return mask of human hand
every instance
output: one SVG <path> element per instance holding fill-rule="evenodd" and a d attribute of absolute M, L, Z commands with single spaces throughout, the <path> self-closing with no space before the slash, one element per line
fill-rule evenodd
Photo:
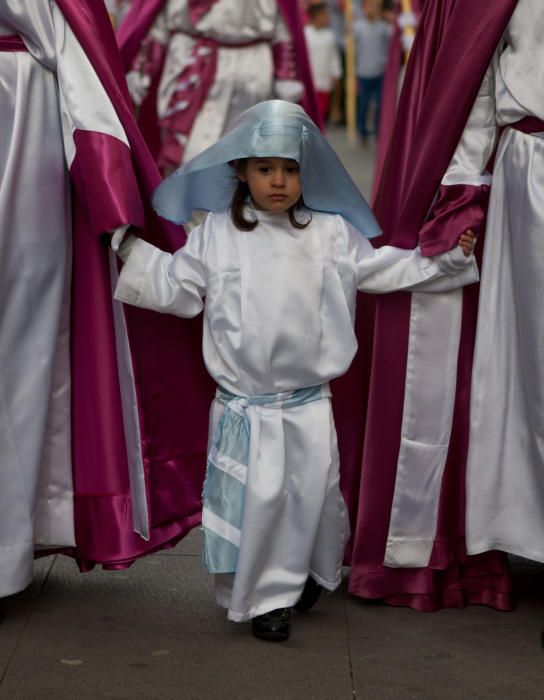
<path fill-rule="evenodd" d="M 465 256 L 468 257 L 473 253 L 475 245 L 476 238 L 472 230 L 467 230 L 459 239 L 458 244 L 461 248 Z"/>

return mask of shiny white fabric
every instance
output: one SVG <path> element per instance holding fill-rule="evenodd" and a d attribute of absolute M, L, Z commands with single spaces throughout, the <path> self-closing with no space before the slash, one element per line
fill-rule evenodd
<path fill-rule="evenodd" d="M 303 96 L 301 86 L 293 81 L 274 81 L 274 69 L 271 45 L 276 42 L 291 41 L 290 35 L 275 0 L 219 0 L 195 25 L 190 21 L 188 0 L 169 0 L 153 26 L 150 35 L 152 39 L 168 46 L 164 69 L 161 77 L 157 99 L 158 117 L 165 115 L 178 78 L 190 61 L 195 41 L 189 34 L 199 34 L 223 43 L 261 42 L 243 48 L 219 48 L 216 78 L 209 94 L 193 126 L 184 154 L 184 162 L 188 161 L 220 138 L 240 113 L 257 103 L 275 97 L 297 101 Z M 137 104 L 146 96 L 148 86 L 147 77 L 131 70 L 127 77 L 132 96 Z"/>
<path fill-rule="evenodd" d="M 474 554 L 493 549 L 498 549 L 544 562 L 544 443 L 542 437 L 544 409 L 544 321 L 542 313 L 544 294 L 544 135 L 532 136 L 510 130 L 503 135 L 495 170 L 486 241 L 478 326 L 472 387 L 470 440 L 467 477 L 467 550 Z"/>
<path fill-rule="evenodd" d="M 171 256 L 134 237 L 123 244 L 119 252 L 125 261 L 116 290 L 116 299 L 147 308 L 186 317 L 195 316 L 204 308 L 203 353 L 208 370 L 217 383 L 236 395 L 247 396 L 282 392 L 322 384 L 346 372 L 357 348 L 353 325 L 356 289 L 377 293 L 409 288 L 437 292 L 453 289 L 478 279 L 474 259 L 466 259 L 459 250 L 435 260 L 422 258 L 419 252 L 386 247 L 377 250 L 340 216 L 313 212 L 311 224 L 301 231 L 290 226 L 287 215 L 250 211 L 259 220 L 256 230 L 246 233 L 235 228 L 228 213 L 210 214 L 202 225 L 191 233 L 186 246 Z M 338 455 L 330 402 L 323 400 L 285 411 L 250 406 L 251 438 L 248 481 L 238 570 L 234 578 L 222 575 L 217 578 L 218 599 L 233 620 L 243 620 L 275 608 L 292 605 L 300 594 L 309 571 L 329 590 L 339 584 L 343 550 L 348 532 L 345 509 L 338 487 Z M 223 407 L 215 401 L 211 414 L 212 434 Z"/>
<path fill-rule="evenodd" d="M 399 567 L 419 567 L 427 565 L 431 555 L 436 527 L 442 476 L 444 471 L 452 425 L 457 376 L 457 364 L 462 314 L 462 289 L 438 295 L 416 293 L 412 294 L 408 353 L 401 439 L 397 468 L 397 475 L 384 561 L 384 566 Z"/>
<path fill-rule="evenodd" d="M 0 5 L 0 34 L 5 35 L 21 34 L 31 53 L 0 53 L 0 218 L 0 496 L 0 597 L 17 592 L 30 583 L 34 546 L 68 546 L 74 544 L 70 419 L 70 303 L 71 235 L 70 186 L 67 167 L 76 154 L 72 134 L 76 128 L 103 132 L 127 142 L 114 111 L 86 57 L 55 3 L 48 0 L 4 0 Z"/>
<path fill-rule="evenodd" d="M 467 551 L 472 554 L 499 549 L 544 562 L 544 447 L 542 441 L 542 418 L 544 410 L 544 326 L 541 309 L 544 287 L 544 188 L 544 135 L 527 135 L 508 129 L 502 136 L 495 166 L 487 228 L 472 386 L 470 439 L 467 472 Z M 512 123 L 528 115 L 542 118 L 544 48 L 535 31 L 544 27 L 544 6 L 531 0 L 521 0 L 505 36 L 514 43 L 502 52 L 496 74 L 496 111 L 498 125 Z"/>
<path fill-rule="evenodd" d="M 479 315 L 472 382 L 470 439 L 467 469 L 467 549 L 470 554 L 499 549 L 544 562 L 544 451 L 541 428 L 543 411 L 544 324 L 540 307 L 544 292 L 544 261 L 542 238 L 544 227 L 544 135 L 526 135 L 508 128 L 503 135 L 494 169 L 481 282 Z M 542 71 L 544 56 L 541 34 L 544 23 L 544 6 L 536 0 L 520 0 L 480 91 L 470 119 L 443 183 L 484 184 L 491 181 L 485 169 L 497 135 L 497 125 L 509 125 L 527 116 L 542 117 Z M 397 480 L 395 499 L 406 506 L 393 514 L 396 542 L 390 529 L 389 565 L 426 566 L 435 533 L 436 519 L 427 515 L 437 512 L 443 466 L 434 468 L 421 451 L 417 463 L 402 471 Z M 433 361 L 419 364 L 419 377 L 452 373 L 453 359 L 448 362 L 437 351 Z M 419 405 L 423 415 L 433 408 L 439 415 L 450 416 L 456 392 L 444 391 L 434 404 Z M 428 471 L 430 488 L 414 491 L 423 469 Z M 417 553 L 408 541 L 404 548 L 400 532 L 419 542 Z M 451 344 L 457 343 L 458 327 L 452 323 Z"/>

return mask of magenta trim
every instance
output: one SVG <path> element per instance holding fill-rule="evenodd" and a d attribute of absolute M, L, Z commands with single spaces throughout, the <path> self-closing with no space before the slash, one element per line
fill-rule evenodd
<path fill-rule="evenodd" d="M 190 19 L 193 25 L 194 25 L 205 15 L 210 11 L 215 4 L 216 4 L 217 0 L 189 0 L 189 7 Z"/>
<path fill-rule="evenodd" d="M 76 156 L 70 168 L 71 177 L 76 190 L 82 198 L 92 202 L 92 208 L 89 212 L 91 226 L 97 234 L 112 230 L 129 222 L 143 229 L 144 221 L 143 207 L 133 167 L 129 147 L 116 138 L 102 133 L 77 129 L 74 133 L 74 141 L 76 148 Z"/>
<path fill-rule="evenodd" d="M 22 38 L 18 35 L 11 35 L 9 36 L 0 36 L 0 52 L 28 52 L 28 49 Z"/>
<path fill-rule="evenodd" d="M 117 39 L 125 71 L 128 71 L 157 16 L 165 4 L 165 0 L 133 0 L 130 9 L 118 30 L 117 35 Z"/>
<path fill-rule="evenodd" d="M 514 129 L 522 132 L 526 134 L 540 133 L 544 132 L 544 122 L 536 117 L 525 117 L 519 121 L 511 124 L 509 126 Z"/>
<path fill-rule="evenodd" d="M 477 186 L 463 184 L 440 186 L 438 199 L 433 208 L 428 221 L 423 227 L 420 234 L 420 247 L 423 255 L 428 256 L 438 255 L 455 247 L 461 235 L 470 229 L 478 236 L 484 233 L 490 189 L 487 185 Z"/>
<path fill-rule="evenodd" d="M 275 71 L 275 78 L 281 80 L 293 80 L 297 78 L 296 56 L 294 46 L 292 42 L 278 42 L 273 45 L 273 55 Z"/>
<path fill-rule="evenodd" d="M 200 111 L 206 100 L 213 83 L 217 68 L 218 48 L 215 42 L 211 42 L 204 38 L 196 40 L 191 53 L 193 61 L 177 78 L 177 87 L 170 99 L 167 110 L 168 116 L 159 120 L 159 124 L 166 132 L 157 165 L 162 169 L 169 167 L 178 168 L 182 160 L 185 147 L 194 123 Z M 204 47 L 208 51 L 201 51 Z"/>

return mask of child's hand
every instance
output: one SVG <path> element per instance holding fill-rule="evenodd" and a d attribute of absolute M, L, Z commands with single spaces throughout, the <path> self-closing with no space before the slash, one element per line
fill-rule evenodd
<path fill-rule="evenodd" d="M 463 252 L 466 257 L 470 256 L 474 250 L 476 238 L 474 234 L 471 230 L 467 230 L 459 239 L 458 244 L 461 248 Z"/>

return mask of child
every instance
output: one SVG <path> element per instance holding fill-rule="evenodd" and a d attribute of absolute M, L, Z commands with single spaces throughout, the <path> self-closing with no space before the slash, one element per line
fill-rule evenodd
<path fill-rule="evenodd" d="M 355 22 L 353 26 L 353 32 L 356 42 L 357 64 L 356 68 L 358 83 L 358 108 L 357 112 L 358 130 L 365 144 L 369 135 L 367 122 L 369 109 L 373 102 L 375 106 L 374 121 L 374 131 L 377 136 L 379 128 L 383 79 L 387 61 L 390 39 L 393 32 L 392 25 L 383 19 L 380 0 L 362 0 L 362 9 L 363 17 Z"/>
<path fill-rule="evenodd" d="M 330 11 L 326 2 L 317 2 L 310 5 L 307 11 L 310 23 L 305 27 L 305 36 L 307 44 L 314 83 L 317 92 L 322 120 L 325 124 L 328 115 L 332 92 L 340 90 L 340 79 L 342 75 L 342 69 L 340 55 L 334 31 L 330 27 Z"/>
<path fill-rule="evenodd" d="M 461 247 L 434 259 L 423 259 L 417 251 L 385 247 L 375 251 L 365 237 L 380 234 L 370 209 L 316 126 L 299 106 L 281 101 L 268 101 L 243 113 L 230 133 L 167 179 L 158 189 L 153 204 L 163 216 L 178 223 L 189 219 L 194 208 L 211 211 L 202 225 L 192 231 L 185 246 L 172 256 L 131 235 L 121 246 L 114 236 L 113 246 L 125 262 L 115 294 L 120 301 L 188 318 L 204 311 L 203 351 L 207 368 L 219 386 L 211 411 L 210 447 L 203 510 L 206 569 L 215 574 L 217 599 L 233 621 L 251 620 L 255 636 L 270 640 L 286 640 L 289 634 L 290 608 L 309 609 L 323 588 L 332 591 L 340 584 L 342 559 L 349 532 L 346 510 L 339 488 L 339 464 L 328 382 L 347 371 L 358 346 L 353 329 L 356 291 L 387 292 L 396 290 L 445 291 L 478 280 L 471 234 L 462 237 Z"/>

